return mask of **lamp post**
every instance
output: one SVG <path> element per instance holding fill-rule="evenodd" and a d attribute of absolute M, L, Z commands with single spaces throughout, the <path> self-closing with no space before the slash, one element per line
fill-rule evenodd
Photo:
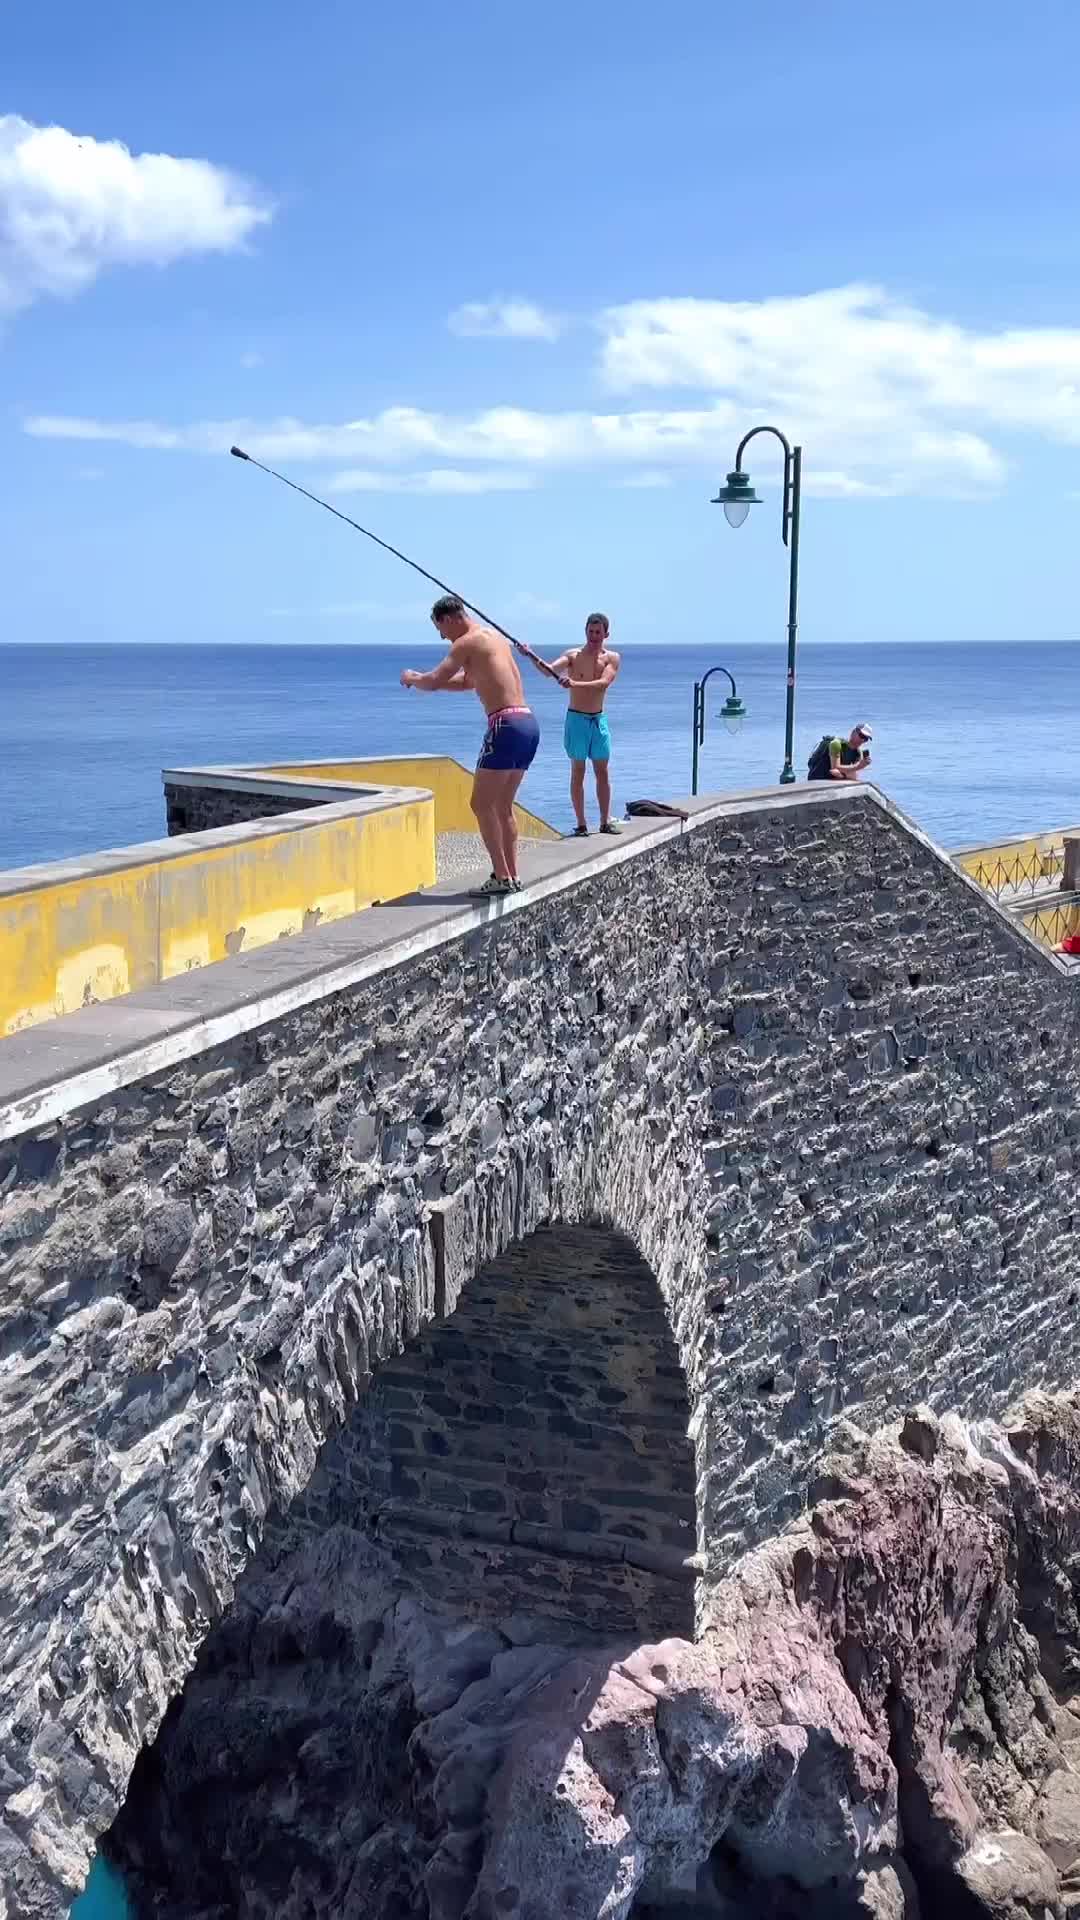
<path fill-rule="evenodd" d="M 772 434 L 782 445 L 784 456 L 784 476 L 781 531 L 783 541 L 790 551 L 785 757 L 779 781 L 784 784 L 794 783 L 793 740 L 796 658 L 799 539 L 801 495 L 801 446 L 792 448 L 784 434 L 772 426 L 759 426 L 747 433 L 738 445 L 734 469 L 712 503 L 722 505 L 729 524 L 734 527 L 742 526 L 752 504 L 760 502 L 742 465 L 744 451 L 749 442 L 759 433 Z"/>
<path fill-rule="evenodd" d="M 745 715 L 745 707 L 738 696 L 734 677 L 724 667 L 713 667 L 708 670 L 700 681 L 694 683 L 693 729 L 692 740 L 692 770 L 691 793 L 696 795 L 698 787 L 699 749 L 704 742 L 706 713 L 705 704 L 705 693 L 707 682 L 715 672 L 721 672 L 730 681 L 731 691 L 721 711 L 721 717 L 729 731 L 733 733 L 738 730 Z"/>

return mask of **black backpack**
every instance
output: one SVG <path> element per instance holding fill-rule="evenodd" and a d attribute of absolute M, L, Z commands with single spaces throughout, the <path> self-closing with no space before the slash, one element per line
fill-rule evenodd
<path fill-rule="evenodd" d="M 824 736 L 811 755 L 808 761 L 808 779 L 812 780 L 828 778 L 831 770 L 831 746 L 832 736 Z"/>

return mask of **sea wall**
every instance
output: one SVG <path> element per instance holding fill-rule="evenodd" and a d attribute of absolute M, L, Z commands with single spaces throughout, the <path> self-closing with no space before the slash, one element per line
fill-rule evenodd
<path fill-rule="evenodd" d="M 363 909 L 374 900 L 395 898 L 436 878 L 433 797 L 419 789 L 373 790 L 308 816 L 294 813 L 294 802 L 260 802 L 250 811 L 205 821 L 219 831 L 0 873 L 0 1037 L 93 1005 Z M 289 816 L 273 825 L 258 822 L 272 812 Z"/>
<path fill-rule="evenodd" d="M 481 1266 L 550 1220 L 607 1224 L 633 1244 L 655 1278 L 688 1394 L 704 1596 L 738 1552 L 797 1510 L 835 1419 L 851 1411 L 869 1428 L 914 1399 L 984 1414 L 1027 1385 L 1067 1383 L 1080 1373 L 1080 1262 L 1076 1230 L 1078 1015 L 1075 981 L 869 789 L 800 790 L 701 805 L 687 826 L 646 822 L 609 850 L 572 843 L 535 851 L 529 892 L 495 910 L 433 895 L 312 932 L 127 1001 L 128 1038 L 99 1063 L 101 1008 L 0 1047 L 1 1455 L 3 1462 L 0 1754 L 7 1784 L 0 1857 L 20 1917 L 59 1913 L 126 1779 L 272 1514 L 286 1510 L 382 1365 L 455 1305 Z"/>
<path fill-rule="evenodd" d="M 348 799 L 358 788 L 372 794 L 385 787 L 425 790 L 433 797 L 435 834 L 474 834 L 477 826 L 471 808 L 472 774 L 448 755 L 417 755 L 340 761 L 303 761 L 280 766 L 168 769 L 163 774 L 169 834 L 186 834 Z M 547 822 L 520 805 L 514 808 L 520 836 L 534 840 L 555 840 L 559 836 Z"/>

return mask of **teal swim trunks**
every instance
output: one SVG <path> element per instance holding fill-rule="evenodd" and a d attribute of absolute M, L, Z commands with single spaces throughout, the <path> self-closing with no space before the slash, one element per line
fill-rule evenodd
<path fill-rule="evenodd" d="M 567 756 L 573 761 L 582 762 L 589 760 L 596 762 L 606 762 L 610 757 L 611 741 L 607 718 L 602 714 L 588 714 L 569 709 L 566 715 L 564 731 L 564 745 Z"/>

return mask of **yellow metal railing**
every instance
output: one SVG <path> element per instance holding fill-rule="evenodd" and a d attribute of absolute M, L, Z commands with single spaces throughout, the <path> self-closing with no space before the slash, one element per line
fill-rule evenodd
<path fill-rule="evenodd" d="M 1080 892 L 1062 892 L 1066 865 L 1066 839 L 1080 834 L 1080 828 L 1068 827 L 994 844 L 955 849 L 951 856 L 955 864 L 1022 925 L 1033 937 L 1051 949 L 1058 949 L 1066 935 L 1080 933 Z M 1059 898 L 1052 897 L 1056 887 Z"/>
<path fill-rule="evenodd" d="M 1064 836 L 1078 829 L 1062 828 L 1045 834 L 987 846 L 961 849 L 953 853 L 953 860 L 992 897 L 999 900 L 1004 894 L 1036 894 L 1060 879 L 1064 865 Z"/>
<path fill-rule="evenodd" d="M 1041 906 L 1033 910 L 1021 911 L 1018 915 L 1026 930 L 1042 943 L 1054 949 L 1058 948 L 1066 935 L 1080 933 L 1080 899 L 1075 895 L 1068 895 L 1059 903 Z"/>

